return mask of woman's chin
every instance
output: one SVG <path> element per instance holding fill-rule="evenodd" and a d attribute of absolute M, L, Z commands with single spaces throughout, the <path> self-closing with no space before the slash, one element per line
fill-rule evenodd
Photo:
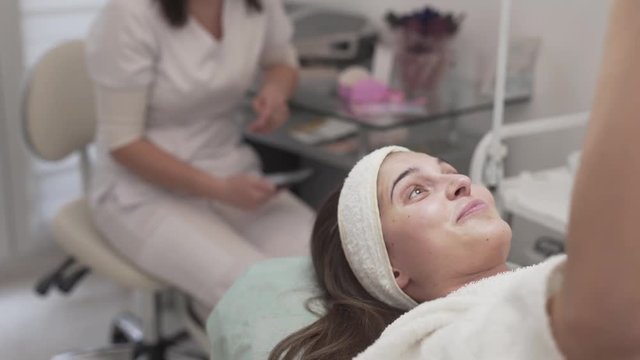
<path fill-rule="evenodd" d="M 489 213 L 484 214 L 477 214 L 466 219 L 465 219 L 457 225 L 464 227 L 467 233 L 474 234 L 479 238 L 511 237 L 511 229 L 508 223 L 507 223 L 501 218 Z"/>

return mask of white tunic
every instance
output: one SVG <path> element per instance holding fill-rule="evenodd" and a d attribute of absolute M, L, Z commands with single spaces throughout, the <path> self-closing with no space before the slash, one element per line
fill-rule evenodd
<path fill-rule="evenodd" d="M 165 190 L 138 177 L 111 159 L 108 152 L 143 137 L 180 159 L 215 176 L 261 171 L 256 153 L 241 142 L 241 130 L 234 120 L 234 114 L 261 65 L 278 64 L 296 65 L 294 51 L 290 44 L 292 30 L 279 0 L 262 0 L 263 12 L 248 12 L 244 0 L 224 0 L 223 22 L 224 36 L 218 41 L 191 17 L 183 28 L 174 28 L 165 21 L 155 0 L 110 0 L 93 25 L 86 43 L 88 69 L 96 85 L 98 125 L 98 160 L 91 191 L 92 216 L 96 226 L 114 248 L 142 270 L 186 292 L 211 308 L 232 283 L 249 265 L 268 257 L 306 254 L 314 215 L 309 207 L 287 191 L 281 191 L 256 211 L 246 212 L 211 199 L 199 198 Z"/>
<path fill-rule="evenodd" d="M 135 204 L 160 190 L 140 179 L 111 160 L 108 151 L 143 136 L 178 158 L 220 176 L 238 172 L 255 171 L 259 168 L 257 158 L 249 148 L 241 144 L 241 130 L 234 120 L 234 114 L 261 65 L 272 63 L 289 63 L 295 66 L 295 54 L 291 45 L 292 27 L 279 0 L 263 0 L 263 12 L 248 11 L 244 0 L 225 0 L 223 7 L 223 39 L 217 40 L 191 16 L 183 28 L 174 28 L 164 18 L 157 3 L 152 0 L 110 0 L 94 24 L 87 39 L 87 58 L 90 75 L 98 85 L 98 150 L 97 171 L 92 189 L 92 203 L 112 190 L 122 204 Z M 127 111 L 126 99 L 135 99 L 137 94 L 144 94 L 146 107 L 140 117 L 135 111 Z"/>

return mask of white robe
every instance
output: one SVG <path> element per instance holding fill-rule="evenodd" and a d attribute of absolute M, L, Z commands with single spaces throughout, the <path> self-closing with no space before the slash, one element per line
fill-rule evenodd
<path fill-rule="evenodd" d="M 468 285 L 443 298 L 421 304 L 392 323 L 375 343 L 358 356 L 357 360 L 387 359 L 464 360 L 555 360 L 564 358 L 558 348 L 552 335 L 546 302 L 559 288 L 566 256 L 557 256 L 539 264 L 494 276 Z"/>

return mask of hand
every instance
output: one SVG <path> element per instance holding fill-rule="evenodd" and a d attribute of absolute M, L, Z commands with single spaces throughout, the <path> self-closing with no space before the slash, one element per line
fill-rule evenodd
<path fill-rule="evenodd" d="M 275 194 L 277 190 L 274 185 L 266 180 L 252 175 L 240 174 L 227 177 L 222 180 L 222 185 L 219 194 L 217 198 L 226 203 L 241 209 L 250 211 L 255 210 L 265 203 Z"/>
<path fill-rule="evenodd" d="M 289 116 L 289 110 L 286 97 L 281 91 L 274 87 L 264 86 L 256 97 L 253 102 L 253 108 L 257 116 L 256 120 L 249 125 L 249 131 L 260 133 L 269 133 L 282 126 Z"/>

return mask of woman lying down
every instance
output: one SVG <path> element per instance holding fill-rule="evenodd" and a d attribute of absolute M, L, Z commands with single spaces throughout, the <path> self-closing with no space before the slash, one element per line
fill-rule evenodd
<path fill-rule="evenodd" d="M 640 237 L 637 226 L 640 219 L 640 118 L 640 65 L 640 0 L 614 0 L 601 74 L 574 191 L 567 240 L 567 253 L 530 267 L 510 272 L 505 264 L 511 240 L 510 226 L 499 217 L 491 193 L 437 158 L 398 147 L 381 148 L 364 157 L 350 172 L 341 190 L 326 203 L 317 216 L 312 243 L 313 263 L 327 312 L 319 320 L 282 341 L 271 354 L 271 359 L 465 359 L 545 359 L 640 359 Z"/>

